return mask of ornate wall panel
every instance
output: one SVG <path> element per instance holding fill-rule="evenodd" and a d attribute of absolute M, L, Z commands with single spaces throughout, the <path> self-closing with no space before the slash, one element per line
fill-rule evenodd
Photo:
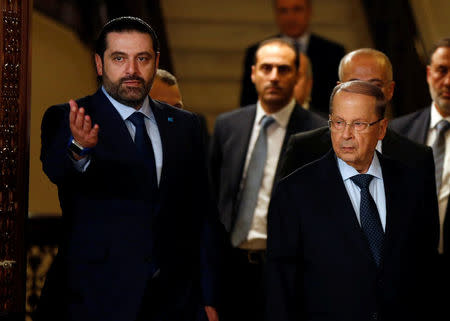
<path fill-rule="evenodd" d="M 23 315 L 24 308 L 25 270 L 25 244 L 24 239 L 25 221 L 27 210 L 29 142 L 29 46 L 28 42 L 29 14 L 29 2 L 17 0 L 0 0 L 1 7 L 0 46 L 1 53 L 0 62 L 1 69 L 0 118 L 0 318 L 15 319 Z"/>

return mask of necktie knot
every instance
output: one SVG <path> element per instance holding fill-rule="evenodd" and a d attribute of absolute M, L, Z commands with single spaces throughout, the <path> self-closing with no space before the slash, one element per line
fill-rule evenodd
<path fill-rule="evenodd" d="M 374 176 L 373 176 L 369 174 L 359 174 L 349 178 L 361 189 L 367 189 Z"/>
<path fill-rule="evenodd" d="M 261 129 L 268 129 L 266 128 L 276 120 L 271 116 L 264 116 L 261 121 Z"/>
<path fill-rule="evenodd" d="M 438 136 L 444 133 L 448 130 L 450 129 L 450 122 L 444 119 L 437 123 L 436 127 Z"/>
<path fill-rule="evenodd" d="M 144 117 L 146 116 L 142 113 L 138 112 L 134 112 L 134 113 L 130 115 L 127 119 L 131 121 L 136 128 L 140 128 L 143 126 L 145 126 L 144 121 Z"/>

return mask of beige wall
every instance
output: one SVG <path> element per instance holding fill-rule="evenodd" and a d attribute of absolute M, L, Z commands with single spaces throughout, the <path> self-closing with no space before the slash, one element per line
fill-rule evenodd
<path fill-rule="evenodd" d="M 450 0 L 410 0 L 413 11 L 419 31 L 425 47 L 425 55 L 430 51 L 434 42 L 444 37 L 450 37 L 450 21 L 449 17 L 450 9 Z"/>
<path fill-rule="evenodd" d="M 60 211 L 56 188 L 43 173 L 41 163 L 39 159 L 40 149 L 40 125 L 43 114 L 48 107 L 55 104 L 66 102 L 70 99 L 84 96 L 93 92 L 96 88 L 96 78 L 93 67 L 91 51 L 83 46 L 73 33 L 66 28 L 56 23 L 52 20 L 34 11 L 32 17 L 32 70 L 31 103 L 30 177 L 29 194 L 29 210 L 30 216 L 46 214 L 59 214 Z"/>

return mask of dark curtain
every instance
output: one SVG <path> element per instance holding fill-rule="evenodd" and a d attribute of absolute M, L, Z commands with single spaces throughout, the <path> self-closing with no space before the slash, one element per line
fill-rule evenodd
<path fill-rule="evenodd" d="M 361 0 L 365 9 L 371 34 L 375 44 L 376 49 L 380 50 L 386 54 L 391 60 L 393 67 L 394 78 L 396 85 L 393 101 L 393 116 L 397 117 L 417 110 L 425 107 L 431 102 L 426 81 L 426 68 L 427 58 L 424 52 L 424 46 L 419 36 L 410 5 L 408 0 Z"/>
<path fill-rule="evenodd" d="M 160 41 L 161 47 L 160 67 L 167 70 L 174 72 L 170 54 L 162 12 L 159 0 L 141 0 L 123 1 L 101 0 L 34 0 L 34 8 L 61 23 L 73 29 L 84 43 L 92 48 L 96 38 L 103 25 L 110 19 L 121 16 L 133 16 L 140 17 L 151 25 L 157 33 Z"/>

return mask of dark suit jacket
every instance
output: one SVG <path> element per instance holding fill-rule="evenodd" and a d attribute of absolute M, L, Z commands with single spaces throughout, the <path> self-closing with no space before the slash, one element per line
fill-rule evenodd
<path fill-rule="evenodd" d="M 432 312 L 428 304 L 433 284 L 430 279 L 434 267 L 438 237 L 438 222 L 437 207 L 422 196 L 426 193 L 425 178 L 399 162 L 379 156 L 385 188 L 387 213 L 384 252 L 381 267 L 377 268 L 372 258 L 369 247 L 358 221 L 338 168 L 334 153 L 331 149 L 324 157 L 296 171 L 279 182 L 272 199 L 268 217 L 267 271 L 268 321 L 311 320 L 332 321 L 341 320 L 424 320 Z"/>
<path fill-rule="evenodd" d="M 229 232 L 234 221 L 238 195 L 244 166 L 249 142 L 256 113 L 256 104 L 247 108 L 242 108 L 219 116 L 216 122 L 211 144 L 210 157 L 210 174 L 214 193 L 217 199 L 221 221 L 224 225 L 226 230 Z M 304 109 L 297 105 L 292 112 L 287 128 L 286 134 L 281 151 L 281 156 L 284 153 L 288 139 L 293 134 L 299 132 L 313 129 L 324 125 L 326 121 L 315 114 Z M 278 165 L 275 182 L 280 178 Z"/>
<path fill-rule="evenodd" d="M 338 68 L 340 60 L 345 54 L 345 50 L 343 46 L 312 33 L 310 37 L 308 48 L 306 53 L 311 60 L 314 82 L 312 90 L 311 110 L 326 115 L 328 114 L 329 106 L 329 98 L 334 87 L 338 79 Z M 259 44 L 258 43 L 247 48 L 245 55 L 244 66 L 241 89 L 241 97 L 240 102 L 241 106 L 245 106 L 256 103 L 258 97 L 254 86 L 251 80 L 251 67 L 254 62 L 254 56 Z M 282 35 L 277 35 L 273 37 L 279 37 Z"/>
<path fill-rule="evenodd" d="M 42 143 L 41 158 L 44 170 L 52 182 L 57 185 L 63 215 L 64 235 L 56 260 L 48 276 L 40 307 L 42 319 L 49 320 L 51 315 L 58 320 L 136 320 L 139 313 L 145 313 L 146 320 L 191 320 L 196 311 L 199 297 L 200 245 L 201 230 L 213 209 L 207 191 L 207 174 L 204 164 L 204 148 L 197 118 L 193 114 L 150 99 L 150 104 L 158 125 L 163 147 L 163 167 L 158 191 L 153 192 L 146 176 L 143 162 L 139 160 L 135 145 L 122 118 L 100 89 L 93 95 L 78 100 L 78 105 L 86 108 L 86 112 L 100 128 L 98 144 L 92 151 L 90 164 L 85 173 L 76 171 L 67 151 L 70 134 L 68 104 L 53 106 L 46 111 L 42 124 Z"/>
<path fill-rule="evenodd" d="M 418 111 L 395 119 L 390 122 L 391 129 L 404 136 L 420 144 L 426 144 L 431 118 L 431 106 Z M 450 256 L 448 252 L 450 252 L 450 219 L 447 218 L 450 216 L 450 201 L 447 206 L 445 217 L 443 230 L 444 242 L 444 253 L 448 264 L 450 265 Z"/>

